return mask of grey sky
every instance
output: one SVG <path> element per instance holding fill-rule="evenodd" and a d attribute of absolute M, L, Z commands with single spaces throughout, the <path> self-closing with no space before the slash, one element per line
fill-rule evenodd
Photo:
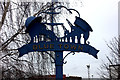
<path fill-rule="evenodd" d="M 109 49 L 106 45 L 106 40 L 109 44 L 109 42 L 113 37 L 117 37 L 118 35 L 118 1 L 120 0 L 82 0 L 83 6 L 79 5 L 80 4 L 81 4 L 79 0 L 76 6 L 73 4 L 74 0 L 69 0 L 70 2 L 70 7 L 75 9 L 79 11 L 82 18 L 88 22 L 91 26 L 93 30 L 93 32 L 91 32 L 90 36 L 88 41 L 90 41 L 90 45 L 91 45 L 100 50 L 99 54 L 98 52 L 98 58 L 100 59 L 96 59 L 86 53 L 76 53 L 75 55 L 71 55 L 66 58 L 66 60 L 68 63 L 64 65 L 64 74 L 71 76 L 76 76 L 87 77 L 87 69 L 86 65 L 89 64 L 90 64 L 90 73 L 94 75 L 93 77 L 99 77 L 96 72 L 97 72 L 99 67 L 102 63 L 101 59 L 102 61 L 103 59 L 106 63 L 107 61 L 105 55 L 109 55 L 110 50 Z M 66 54 L 65 52 L 64 55 Z"/>

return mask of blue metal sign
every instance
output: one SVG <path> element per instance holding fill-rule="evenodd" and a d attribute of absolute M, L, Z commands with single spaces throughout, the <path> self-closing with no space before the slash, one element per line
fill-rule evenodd
<path fill-rule="evenodd" d="M 53 23 L 53 21 L 52 19 L 52 23 L 42 23 L 41 20 L 42 22 L 42 18 L 41 16 L 37 17 L 33 17 L 33 16 L 28 18 L 26 21 L 25 25 L 26 27 L 26 33 L 28 33 L 30 35 L 31 39 L 30 43 L 22 46 L 22 47 L 18 49 L 19 53 L 20 53 L 19 56 L 20 57 L 27 53 L 37 51 L 41 52 L 50 51 L 55 51 L 55 58 L 56 74 L 56 80 L 64 80 L 62 79 L 63 75 L 63 51 L 79 52 L 83 52 L 87 53 L 91 55 L 97 59 L 97 53 L 100 51 L 96 49 L 95 48 L 88 44 L 87 43 L 87 39 L 88 41 L 90 30 L 91 32 L 93 31 L 91 27 L 86 21 L 81 18 L 80 19 L 80 15 L 77 10 L 72 9 L 67 9 L 66 7 L 62 6 L 57 6 L 60 8 L 66 8 L 71 14 L 71 11 L 69 10 L 73 10 L 76 11 L 79 15 L 79 17 L 76 17 L 76 19 L 74 23 L 74 26 L 67 18 L 66 20 L 71 28 L 71 32 L 70 33 L 67 29 L 63 28 L 65 29 L 65 33 L 64 37 L 58 38 L 53 31 L 53 28 L 52 30 L 48 30 L 47 27 L 47 25 L 51 25 L 53 27 L 55 25 L 62 25 L 63 27 L 63 23 Z M 40 35 L 44 35 L 45 41 L 41 41 L 37 43 L 34 43 L 34 38 L 35 36 L 39 36 Z M 83 34 L 84 42 L 84 44 L 81 44 L 81 34 Z M 55 14 L 55 12 L 51 11 L 53 12 L 49 12 L 50 15 L 51 14 Z M 51 39 L 50 40 L 48 43 L 47 39 Z M 72 41 L 71 43 L 70 39 L 71 37 Z M 77 44 L 75 41 L 77 38 Z M 43 12 L 46 13 L 48 14 L 47 12 Z M 55 9 L 54 7 L 53 9 Z M 51 18 L 53 19 L 53 17 Z M 65 41 L 62 41 L 63 40 Z"/>
<path fill-rule="evenodd" d="M 41 42 L 37 43 L 32 43 L 25 45 L 18 49 L 20 53 L 19 57 L 23 56 L 23 55 L 28 53 L 29 52 L 40 51 L 38 52 L 52 51 L 66 51 L 79 52 L 83 52 L 88 53 L 94 57 L 97 58 L 97 52 L 98 54 L 99 50 L 97 50 L 93 47 L 87 44 L 80 44 L 74 43 L 60 42 Z"/>

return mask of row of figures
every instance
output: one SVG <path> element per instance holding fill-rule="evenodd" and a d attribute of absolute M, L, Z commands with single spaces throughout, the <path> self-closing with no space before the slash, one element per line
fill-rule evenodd
<path fill-rule="evenodd" d="M 58 42 L 62 42 L 75 43 L 79 43 L 80 45 L 80 43 L 83 44 L 84 44 L 84 39 L 85 38 L 81 37 L 81 40 L 78 39 L 76 35 L 75 38 L 71 37 L 69 39 L 66 37 L 62 38 L 58 38 L 55 40 Z M 47 38 L 45 37 L 47 36 L 41 35 L 37 36 L 37 34 L 34 38 L 33 43 L 38 43 L 43 41 L 46 42 L 51 42 L 51 39 Z M 84 35 L 80 35 L 82 36 Z M 57 40 L 58 40 L 59 41 L 57 41 Z M 89 42 L 88 43 L 89 45 Z"/>
<path fill-rule="evenodd" d="M 69 32 L 66 28 L 65 30 L 64 37 L 58 38 L 53 31 L 49 30 L 48 31 L 45 23 L 41 23 L 42 18 L 40 17 L 29 17 L 26 21 L 25 25 L 26 27 L 26 32 L 29 33 L 29 34 L 31 38 L 31 42 L 33 42 L 37 40 L 38 42 L 43 40 L 48 41 L 46 40 L 53 42 L 66 42 L 79 43 L 80 45 L 81 41 L 81 37 L 83 37 L 80 35 L 83 35 L 84 40 L 84 44 L 88 44 L 85 42 L 88 40 L 90 31 L 93 31 L 89 24 L 85 21 L 79 17 L 76 17 L 76 19 L 74 23 L 74 26 L 67 18 L 66 20 L 71 28 L 71 32 Z M 53 22 L 52 25 L 54 24 Z M 44 39 L 43 37 L 44 34 Z"/>

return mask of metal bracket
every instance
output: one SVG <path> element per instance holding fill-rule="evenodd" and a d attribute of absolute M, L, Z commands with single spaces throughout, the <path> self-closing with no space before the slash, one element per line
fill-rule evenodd
<path fill-rule="evenodd" d="M 65 56 L 63 59 L 63 63 L 66 64 L 67 62 L 66 60 L 64 63 L 65 58 L 70 54 L 73 53 L 72 55 L 76 54 L 75 53 L 76 52 L 71 52 L 73 51 L 70 52 L 66 55 Z"/>

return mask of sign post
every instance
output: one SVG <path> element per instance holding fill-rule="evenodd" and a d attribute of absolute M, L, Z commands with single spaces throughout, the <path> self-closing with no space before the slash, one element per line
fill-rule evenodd
<path fill-rule="evenodd" d="M 55 58 L 56 62 L 55 60 L 56 73 L 56 80 L 63 80 L 63 52 L 61 51 L 55 51 Z"/>
<path fill-rule="evenodd" d="M 91 27 L 86 21 L 81 18 L 80 17 L 80 15 L 78 11 L 74 9 L 69 9 L 64 6 L 56 6 L 58 7 L 53 7 L 49 9 L 44 12 L 41 13 L 50 14 L 52 15 L 52 22 L 50 23 L 42 23 L 42 18 L 41 16 L 35 17 L 31 17 L 27 18 L 26 22 L 25 23 L 26 28 L 26 32 L 30 34 L 31 40 L 29 44 L 24 45 L 20 48 L 18 48 L 19 53 L 19 57 L 23 56 L 24 54 L 28 54 L 30 52 L 38 51 L 38 52 L 55 51 L 55 59 L 56 75 L 56 80 L 63 80 L 63 69 L 64 59 L 67 57 L 68 53 L 63 59 L 63 51 L 80 52 L 82 52 L 87 53 L 91 55 L 97 59 L 97 52 L 98 54 L 99 50 L 97 50 L 93 47 L 87 43 L 87 39 L 88 41 L 90 30 L 91 32 L 93 31 Z M 60 8 L 58 9 L 64 8 L 68 10 L 71 13 L 72 10 L 77 12 L 79 16 L 79 17 L 76 17 L 76 19 L 74 23 L 74 25 L 67 19 L 66 19 L 71 28 L 71 32 L 70 32 L 64 27 L 63 23 L 53 23 L 53 15 L 55 14 L 59 14 L 59 12 L 54 12 L 56 8 Z M 55 29 L 52 27 L 57 25 L 61 25 L 65 30 L 64 34 L 65 33 L 64 37 L 62 37 L 58 38 L 55 34 L 53 29 Z M 39 35 L 44 35 L 46 39 L 50 39 L 50 41 L 39 41 L 38 43 L 34 43 L 34 37 L 37 36 L 41 36 Z M 83 34 L 84 42 L 84 44 L 81 44 L 80 40 L 81 36 L 81 34 Z M 46 25 L 50 25 L 52 28 L 52 30 L 48 30 L 46 29 Z M 75 43 L 75 41 L 77 38 L 77 43 Z M 72 42 L 70 42 L 70 39 L 72 39 Z M 48 11 L 49 10 L 51 11 Z M 65 41 L 62 41 L 63 40 Z"/>

